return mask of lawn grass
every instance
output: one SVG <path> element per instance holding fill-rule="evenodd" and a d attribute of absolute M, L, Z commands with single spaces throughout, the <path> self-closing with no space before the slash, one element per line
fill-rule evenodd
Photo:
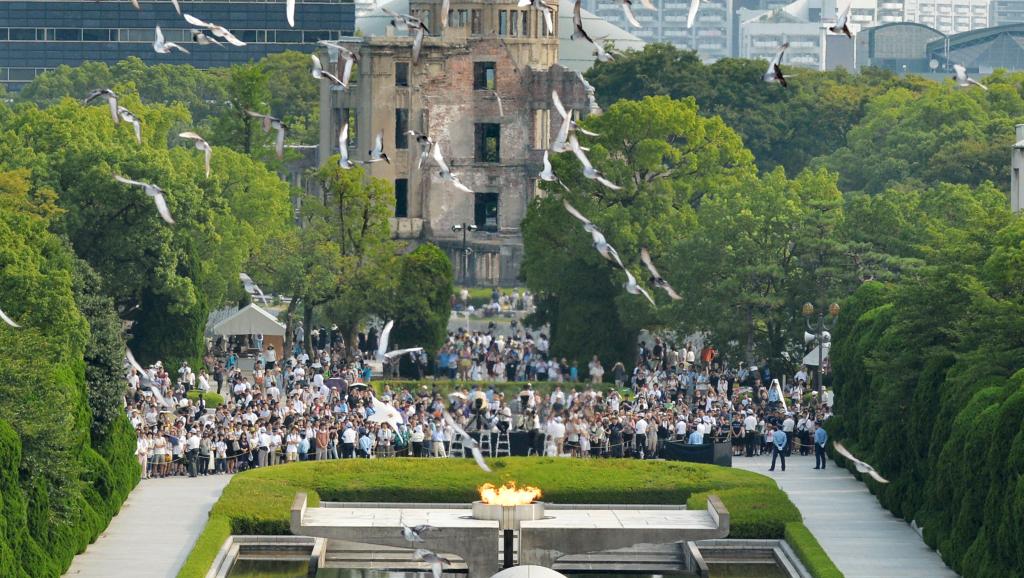
<path fill-rule="evenodd" d="M 250 471 L 234 476 L 211 511 L 209 521 L 180 572 L 178 578 L 197 578 L 205 575 L 224 540 L 232 534 L 279 535 L 289 534 L 290 507 L 297 492 L 307 492 L 311 507 L 323 501 L 351 501 L 468 503 L 478 498 L 477 487 L 484 482 L 501 483 L 508 480 L 539 486 L 544 492 L 543 501 L 554 503 L 687 504 L 692 508 L 706 508 L 706 494 L 719 494 L 731 514 L 731 536 L 749 538 L 784 538 L 788 523 L 803 527 L 799 512 L 771 479 L 755 473 L 709 465 L 680 462 L 621 460 L 586 460 L 531 457 L 491 459 L 492 474 L 481 472 L 471 460 L 402 458 L 379 460 L 339 460 L 298 463 Z M 800 545 L 811 559 L 827 558 L 816 541 Z M 818 578 L 831 578 L 835 574 L 823 574 Z"/>

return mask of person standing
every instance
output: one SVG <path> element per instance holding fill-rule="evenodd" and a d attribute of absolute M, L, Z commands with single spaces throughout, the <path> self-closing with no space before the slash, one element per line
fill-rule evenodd
<path fill-rule="evenodd" d="M 780 429 L 776 428 L 772 436 L 772 462 L 769 471 L 774 471 L 777 458 L 781 458 L 781 468 L 783 472 L 786 469 L 785 462 L 785 453 L 788 443 L 787 435 Z"/>
<path fill-rule="evenodd" d="M 757 445 L 757 429 L 758 421 L 752 410 L 747 410 L 747 414 L 744 420 L 744 429 L 746 440 L 746 457 L 753 457 L 755 453 L 755 449 Z"/>
<path fill-rule="evenodd" d="M 786 436 L 787 443 L 786 444 L 785 453 L 788 458 L 791 454 L 792 446 L 791 446 L 794 435 L 795 425 L 795 421 L 791 412 L 787 412 L 782 423 L 782 429 Z"/>
<path fill-rule="evenodd" d="M 318 461 L 327 459 L 328 451 L 328 446 L 330 439 L 329 432 L 325 424 L 320 426 L 317 430 L 315 437 L 316 445 L 316 460 Z"/>
<path fill-rule="evenodd" d="M 814 434 L 815 466 L 813 469 L 817 470 L 819 469 L 824 470 L 826 465 L 826 458 L 825 447 L 827 443 L 828 437 L 826 430 L 821 425 L 816 423 L 815 425 Z"/>
<path fill-rule="evenodd" d="M 199 451 L 200 439 L 196 430 L 192 429 L 187 440 L 186 459 L 188 475 L 192 478 L 197 477 L 197 462 Z"/>

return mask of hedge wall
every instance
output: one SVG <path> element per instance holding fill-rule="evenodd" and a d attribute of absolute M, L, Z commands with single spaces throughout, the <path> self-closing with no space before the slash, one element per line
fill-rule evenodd
<path fill-rule="evenodd" d="M 488 460 L 494 472 L 484 475 L 471 460 L 430 460 L 400 458 L 383 460 L 336 460 L 324 462 L 305 462 L 249 471 L 235 476 L 212 509 L 208 523 L 179 574 L 180 578 L 204 577 L 222 543 L 230 534 L 289 535 L 290 508 L 297 492 L 307 492 L 311 505 L 324 501 L 358 501 L 466 503 L 478 498 L 477 487 L 484 482 L 500 483 L 510 480 L 541 487 L 544 501 L 557 503 L 686 504 L 691 508 L 706 509 L 706 496 L 711 493 L 719 495 L 731 513 L 731 538 L 784 538 L 789 524 L 804 528 L 799 512 L 770 478 L 746 471 L 701 464 L 626 460 L 573 460 L 549 458 L 505 458 Z M 829 560 L 813 538 L 793 547 L 818 559 Z M 831 578 L 837 574 L 813 574 L 819 578 Z"/>
<path fill-rule="evenodd" d="M 138 466 L 134 461 L 135 435 L 124 413 L 116 379 L 124 356 L 124 343 L 112 302 L 98 293 L 96 279 L 85 264 L 76 260 L 67 244 L 48 230 L 51 206 L 47 205 L 48 191 L 31 190 L 26 171 L 0 172 L 0 295 L 19 297 L 4 302 L 4 310 L 23 326 L 17 330 L 0 323 L 0 576 L 61 576 L 73 558 L 100 534 L 139 478 Z"/>
<path fill-rule="evenodd" d="M 966 577 L 1024 576 L 1024 408 L 1024 308 L 1019 291 L 995 284 L 986 275 L 972 276 L 969 271 L 953 267 L 934 270 L 919 278 L 888 287 L 875 283 L 864 284 L 847 302 L 836 329 L 833 350 L 837 416 L 830 429 L 833 439 L 842 440 L 854 454 L 873 464 L 891 483 L 884 486 L 863 478 L 882 504 L 896 514 L 923 527 L 926 544 L 937 549 L 949 566 Z"/>

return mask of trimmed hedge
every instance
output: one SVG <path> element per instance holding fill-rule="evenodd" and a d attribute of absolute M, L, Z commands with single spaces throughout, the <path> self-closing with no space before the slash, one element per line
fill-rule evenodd
<path fill-rule="evenodd" d="M 471 460 L 428 460 L 409 458 L 379 460 L 335 460 L 323 462 L 306 462 L 253 470 L 235 476 L 211 510 L 210 519 L 179 574 L 179 578 L 204 577 L 224 540 L 231 534 L 289 535 L 290 508 L 297 492 L 307 492 L 311 506 L 323 501 L 358 501 L 468 503 L 478 498 L 477 486 L 485 482 L 500 483 L 511 480 L 540 487 L 544 492 L 543 500 L 554 503 L 687 504 L 692 508 L 706 509 L 706 496 L 711 493 L 719 495 L 731 513 L 731 536 L 739 538 L 784 538 L 787 523 L 802 525 L 799 512 L 770 478 L 746 471 L 682 462 L 639 462 L 632 460 L 573 460 L 549 458 L 505 458 L 489 460 L 493 473 L 483 474 Z M 804 546 L 809 553 L 826 557 L 816 542 Z"/>
<path fill-rule="evenodd" d="M 901 517 L 922 526 L 925 542 L 940 552 L 945 562 L 965 577 L 1024 576 L 1024 432 L 1024 307 L 1018 295 L 993 290 L 985 279 L 972 278 L 970 269 L 935 270 L 924 276 L 894 286 L 866 283 L 848 299 L 834 334 L 838 336 L 833 346 L 837 416 L 829 428 L 830 438 L 842 441 L 854 454 L 875 466 L 891 483 L 882 485 L 860 474 L 882 505 Z M 1011 245 L 1018 251 L 1024 238 L 1024 227 Z"/>
<path fill-rule="evenodd" d="M 785 538 L 810 573 L 816 578 L 842 578 L 843 575 L 824 551 L 817 540 L 802 522 L 790 522 L 785 525 Z"/>
<path fill-rule="evenodd" d="M 186 393 L 187 398 L 194 402 L 198 401 L 200 394 L 202 394 L 208 408 L 212 409 L 224 404 L 226 399 L 221 395 L 213 391 L 209 391 L 204 393 L 197 390 L 192 390 Z"/>

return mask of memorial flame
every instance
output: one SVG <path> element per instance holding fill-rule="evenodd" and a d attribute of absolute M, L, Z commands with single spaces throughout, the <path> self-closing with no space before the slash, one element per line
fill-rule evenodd
<path fill-rule="evenodd" d="M 531 504 L 542 496 L 542 491 L 538 488 L 530 486 L 517 487 L 515 481 L 508 481 L 502 487 L 497 487 L 489 483 L 484 484 L 478 488 L 481 497 L 481 501 L 486 504 L 505 506 L 514 506 Z"/>

